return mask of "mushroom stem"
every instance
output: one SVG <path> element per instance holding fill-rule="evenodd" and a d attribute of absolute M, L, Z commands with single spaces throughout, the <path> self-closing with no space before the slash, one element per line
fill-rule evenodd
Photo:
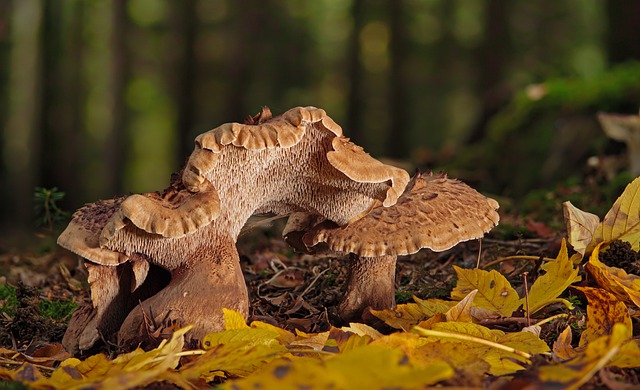
<path fill-rule="evenodd" d="M 345 293 L 338 307 L 339 314 L 344 321 L 362 321 L 367 309 L 389 309 L 395 307 L 395 272 L 397 256 L 391 255 L 376 257 L 363 257 L 352 255 L 349 265 L 349 274 Z"/>
<path fill-rule="evenodd" d="M 229 238 L 216 245 L 208 245 L 201 247 L 178 268 L 172 272 L 172 280 L 165 288 L 132 310 L 121 326 L 118 335 L 119 345 L 132 345 L 145 333 L 145 315 L 152 318 L 156 328 L 171 325 L 162 323 L 166 318 L 181 326 L 192 324 L 194 328 L 188 333 L 191 339 L 201 340 L 208 333 L 223 330 L 225 325 L 222 308 L 234 309 L 247 318 L 248 314 L 248 294 L 240 265 L 238 253 L 232 240 Z"/>

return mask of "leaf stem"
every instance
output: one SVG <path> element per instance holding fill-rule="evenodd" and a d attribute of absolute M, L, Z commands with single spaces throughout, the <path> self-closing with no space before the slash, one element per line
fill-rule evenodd
<path fill-rule="evenodd" d="M 433 330 L 428 330 L 418 326 L 415 326 L 413 329 L 423 336 L 441 337 L 446 338 L 450 338 L 482 344 L 488 346 L 518 355 L 527 359 L 531 359 L 532 355 L 526 352 L 518 350 L 514 348 L 501 344 L 477 337 L 472 336 L 463 334 L 455 333 L 451 333 Z"/>
<path fill-rule="evenodd" d="M 563 318 L 568 317 L 568 314 L 564 313 L 561 313 L 547 318 L 540 321 L 535 324 L 539 326 L 545 324 L 554 320 L 558 318 Z"/>

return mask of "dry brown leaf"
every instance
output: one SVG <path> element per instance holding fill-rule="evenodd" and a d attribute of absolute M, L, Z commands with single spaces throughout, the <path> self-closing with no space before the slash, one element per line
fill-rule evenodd
<path fill-rule="evenodd" d="M 581 210 L 572 205 L 569 201 L 563 202 L 563 210 L 565 223 L 568 235 L 568 239 L 574 250 L 583 256 L 584 256 L 587 248 L 592 242 L 595 232 L 598 227 L 600 220 L 598 216 Z"/>
<path fill-rule="evenodd" d="M 479 290 L 473 290 L 463 299 L 445 313 L 446 320 L 450 322 L 452 321 L 463 322 L 473 322 L 473 318 L 471 312 L 472 307 L 474 298 Z"/>
<path fill-rule="evenodd" d="M 572 346 L 572 339 L 573 337 L 571 327 L 567 326 L 560 334 L 555 342 L 554 341 L 552 352 L 553 350 L 553 357 L 555 362 L 561 362 L 575 357 L 578 353 Z"/>

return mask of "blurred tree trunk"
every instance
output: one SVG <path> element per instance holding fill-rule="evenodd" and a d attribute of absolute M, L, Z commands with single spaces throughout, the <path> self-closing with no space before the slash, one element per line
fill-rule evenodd
<path fill-rule="evenodd" d="M 42 148 L 39 185 L 49 188 L 54 186 L 67 193 L 65 204 L 77 204 L 82 195 L 76 177 L 78 170 L 76 166 L 79 154 L 79 141 L 82 132 L 83 108 L 83 35 L 79 32 L 83 31 L 83 1 L 72 1 L 62 2 L 44 1 L 43 26 L 41 33 L 42 51 L 41 82 L 40 86 L 42 99 L 38 127 L 42 144 L 47 146 Z M 64 14 L 70 14 L 69 24 L 65 19 Z"/>
<path fill-rule="evenodd" d="M 227 108 L 226 112 L 228 116 L 225 120 L 241 121 L 248 115 L 254 113 L 245 106 L 247 94 L 251 93 L 251 87 L 252 64 L 259 65 L 259 59 L 254 58 L 258 46 L 269 41 L 267 37 L 262 36 L 265 21 L 269 16 L 266 12 L 270 8 L 268 4 L 255 0 L 238 0 L 231 3 L 233 8 L 232 24 L 231 31 L 235 41 L 229 43 L 232 47 L 227 67 Z M 257 106 L 250 109 L 255 111 Z"/>
<path fill-rule="evenodd" d="M 403 71 L 406 57 L 406 34 L 404 26 L 405 22 L 404 15 L 404 0 L 389 0 L 390 12 L 390 45 L 391 63 L 389 77 L 390 77 L 389 104 L 391 112 L 391 127 L 389 130 L 386 154 L 392 158 L 406 158 L 408 153 L 409 146 L 407 137 L 408 129 L 408 114 L 407 109 L 405 76 Z"/>
<path fill-rule="evenodd" d="M 177 132 L 179 139 L 179 150 L 177 150 L 180 164 L 188 157 L 194 148 L 193 131 L 196 105 L 195 98 L 195 83 L 197 75 L 197 61 L 195 47 L 198 25 L 198 19 L 196 15 L 196 0 L 185 0 L 180 2 L 172 2 L 173 11 L 172 16 L 173 31 L 178 35 L 178 46 L 180 55 L 177 59 L 174 86 L 177 110 Z"/>
<path fill-rule="evenodd" d="M 507 0 L 485 0 L 485 33 L 477 55 L 479 61 L 478 72 L 478 83 L 477 90 L 482 99 L 482 109 L 479 117 L 469 134 L 467 142 L 472 143 L 478 142 L 484 138 L 488 121 L 506 104 L 509 98 L 510 92 L 504 81 L 510 43 L 508 24 Z"/>
<path fill-rule="evenodd" d="M 111 107 L 111 129 L 105 147 L 107 164 L 107 193 L 115 195 L 122 193 L 125 161 L 127 155 L 126 136 L 126 108 L 124 100 L 124 95 L 127 79 L 127 69 L 129 62 L 127 46 L 125 41 L 128 31 L 128 21 L 126 11 L 126 0 L 113 0 L 111 48 L 112 55 L 111 66 L 111 89 L 110 93 Z"/>
<path fill-rule="evenodd" d="M 608 23 L 606 42 L 606 46 L 610 63 L 618 63 L 633 59 L 640 60 L 640 1 L 607 0 L 606 7 Z"/>
<path fill-rule="evenodd" d="M 362 144 L 362 135 L 361 131 L 363 106 L 361 93 L 363 73 L 363 69 L 360 59 L 360 33 L 364 25 L 364 17 L 365 5 L 364 0 L 353 0 L 351 11 L 351 17 L 353 21 L 353 26 L 349 40 L 348 51 L 346 55 L 347 61 L 347 76 L 350 84 L 349 88 L 348 103 L 346 117 L 346 132 L 355 143 Z"/>
<path fill-rule="evenodd" d="M 5 223 L 9 224 L 12 229 L 23 230 L 32 224 L 32 195 L 37 179 L 40 151 L 40 145 L 37 135 L 37 128 L 41 101 L 40 78 L 42 74 L 40 70 L 41 60 L 40 30 L 42 25 L 43 2 L 39 0 L 20 0 L 12 3 L 10 32 L 11 42 L 8 88 L 10 98 L 7 118 L 3 132 L 5 142 L 3 146 L 3 162 L 6 169 L 5 179 L 2 185 L 4 199 L 2 214 Z"/>

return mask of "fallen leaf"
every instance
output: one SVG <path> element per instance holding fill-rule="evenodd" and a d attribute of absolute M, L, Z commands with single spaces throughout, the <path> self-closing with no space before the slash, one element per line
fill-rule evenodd
<path fill-rule="evenodd" d="M 379 331 L 368 325 L 359 323 L 350 323 L 348 327 L 344 327 L 340 328 L 344 331 L 354 333 L 360 336 L 369 336 L 373 341 L 383 336 Z"/>
<path fill-rule="evenodd" d="M 225 327 L 226 330 L 235 329 L 242 329 L 249 328 L 244 317 L 236 311 L 226 308 L 222 308 L 223 312 Z"/>
<path fill-rule="evenodd" d="M 416 303 L 399 304 L 395 309 L 375 310 L 371 310 L 372 314 L 393 328 L 407 330 L 411 329 L 413 326 L 426 319 L 431 316 L 424 313 Z"/>
<path fill-rule="evenodd" d="M 274 362 L 258 373 L 243 380 L 232 381 L 225 383 L 224 387 L 238 389 L 273 388 L 334 388 L 338 389 L 359 388 L 393 388 L 419 389 L 452 377 L 454 372 L 450 365 L 442 361 L 434 362 L 426 367 L 417 366 L 406 360 L 406 356 L 401 351 L 378 346 L 366 345 L 323 360 L 306 358 L 291 360 L 282 359 Z"/>
<path fill-rule="evenodd" d="M 613 328 L 615 324 L 620 323 L 624 324 L 628 331 L 627 338 L 632 337 L 632 328 L 631 319 L 627 307 L 612 294 L 600 288 L 582 287 L 573 287 L 584 294 L 588 301 L 587 312 L 587 327 L 582 333 L 579 344 L 580 347 L 602 336 L 611 334 Z"/>
<path fill-rule="evenodd" d="M 602 244 L 600 244 L 595 247 L 585 268 L 593 278 L 599 286 L 613 294 L 617 298 L 630 306 L 635 306 L 640 308 L 640 276 L 628 274 L 622 269 L 615 267 L 610 267 L 602 263 L 599 259 L 599 251 Z"/>
<path fill-rule="evenodd" d="M 553 358 L 555 362 L 560 362 L 571 359 L 579 353 L 572 347 L 572 339 L 573 337 L 571 327 L 567 326 L 560 334 L 554 343 L 552 348 L 553 354 Z"/>
<path fill-rule="evenodd" d="M 463 299 L 445 313 L 446 320 L 450 322 L 451 321 L 464 322 L 473 322 L 471 311 L 474 298 L 477 294 L 478 290 L 473 290 Z"/>
<path fill-rule="evenodd" d="M 615 202 L 595 231 L 593 239 L 590 245 L 587 249 L 587 253 L 596 246 L 599 242 L 611 242 L 618 239 L 629 242 L 636 251 L 640 249 L 640 176 L 626 186 L 625 190 Z"/>
<path fill-rule="evenodd" d="M 620 348 L 617 354 L 613 357 L 611 361 L 608 365 L 617 367 L 622 368 L 640 368 L 640 340 L 636 339 L 632 339 L 623 344 Z"/>
<path fill-rule="evenodd" d="M 488 271 L 477 269 L 465 269 L 454 266 L 458 279 L 457 285 L 451 293 L 452 299 L 459 300 L 463 299 L 468 294 L 477 288 L 478 292 L 474 299 L 474 306 L 491 310 L 503 316 L 511 316 L 514 311 L 520 306 L 520 300 L 518 294 L 503 275 L 494 270 Z"/>
<path fill-rule="evenodd" d="M 590 380 L 593 375 L 606 365 L 618 352 L 623 344 L 627 341 L 627 336 L 629 331 L 624 324 L 615 324 L 610 335 L 603 336 L 587 344 L 583 352 L 579 354 L 573 359 L 566 362 L 547 366 L 543 366 L 539 368 L 538 376 L 547 388 L 577 389 L 582 385 Z"/>
<path fill-rule="evenodd" d="M 533 314 L 549 304 L 555 301 L 566 289 L 570 285 L 581 280 L 581 278 L 578 274 L 578 267 L 574 268 L 573 264 L 569 258 L 565 240 L 563 239 L 559 253 L 555 261 L 548 261 L 540 267 L 545 273 L 537 278 L 531 286 L 528 294 L 530 314 Z M 524 304 L 524 298 L 519 303 Z M 569 308 L 573 307 L 567 302 Z"/>
<path fill-rule="evenodd" d="M 446 301 L 441 299 L 437 299 L 433 298 L 424 300 L 414 295 L 413 298 L 414 302 L 418 305 L 419 310 L 425 315 L 429 317 L 433 316 L 437 313 L 445 313 L 452 307 L 457 304 L 457 302 L 451 301 Z"/>
<path fill-rule="evenodd" d="M 563 210 L 565 223 L 568 235 L 568 239 L 574 250 L 584 257 L 587 248 L 593 240 L 595 232 L 598 227 L 600 220 L 598 216 L 581 210 L 572 205 L 569 201 L 563 202 Z"/>

